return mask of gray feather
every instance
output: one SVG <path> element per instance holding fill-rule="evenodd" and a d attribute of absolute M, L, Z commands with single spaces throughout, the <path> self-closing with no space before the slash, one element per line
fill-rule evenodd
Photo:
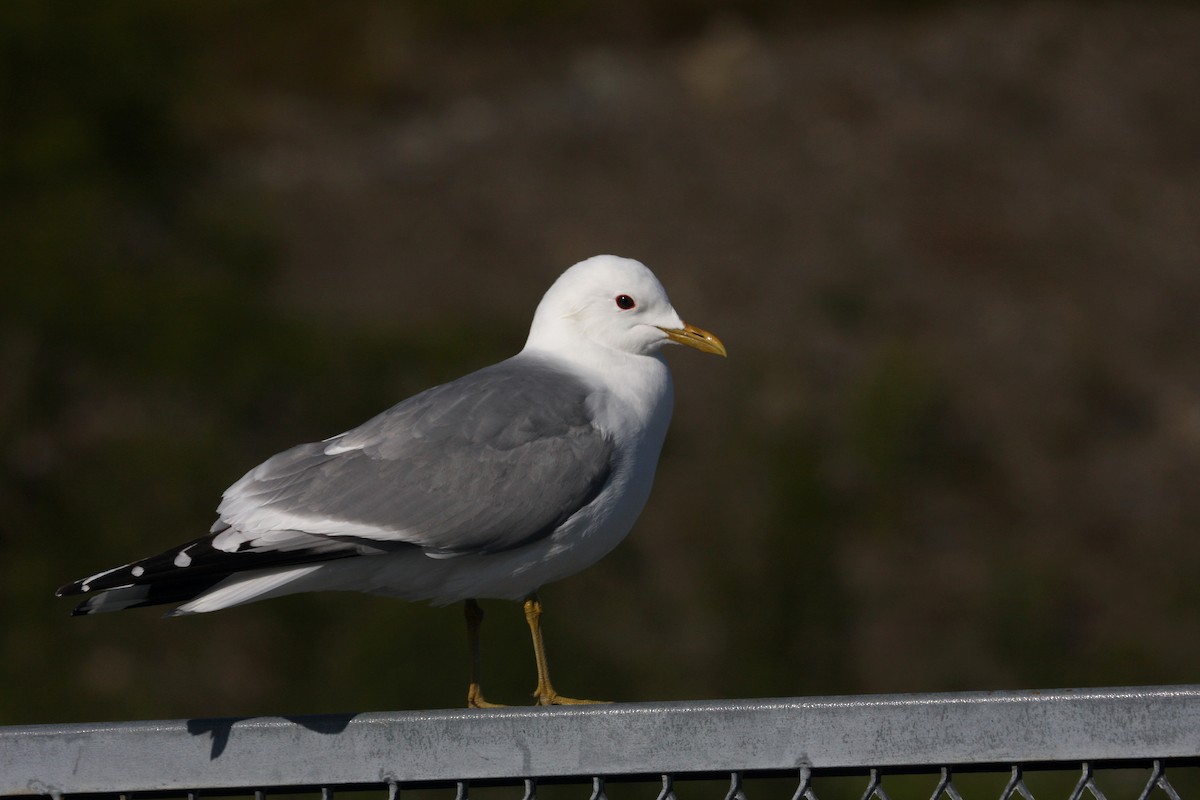
<path fill-rule="evenodd" d="M 345 524 L 346 544 L 362 545 L 362 530 L 371 530 L 370 541 L 383 547 L 388 542 L 417 544 L 439 554 L 484 553 L 514 548 L 547 535 L 600 493 L 612 469 L 613 445 L 594 424 L 587 404 L 591 388 L 547 359 L 522 355 L 418 394 L 328 442 L 300 445 L 271 458 L 232 487 L 220 509 L 223 520 L 240 530 L 270 530 L 272 518 L 286 515 Z M 341 539 L 336 524 L 325 536 Z"/>

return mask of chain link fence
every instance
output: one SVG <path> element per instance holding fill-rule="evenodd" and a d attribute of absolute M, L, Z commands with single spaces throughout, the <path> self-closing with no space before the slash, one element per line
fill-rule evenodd
<path fill-rule="evenodd" d="M 1019 800 L 1200 797 L 1200 685 L 1167 687 L 873 696 L 392 713 L 0 727 L 0 796 L 215 797 L 263 798 L 268 794 L 308 792 L 327 800 L 335 794 L 375 792 L 379 798 L 435 799 L 720 800 L 872 800 L 993 798 Z"/>

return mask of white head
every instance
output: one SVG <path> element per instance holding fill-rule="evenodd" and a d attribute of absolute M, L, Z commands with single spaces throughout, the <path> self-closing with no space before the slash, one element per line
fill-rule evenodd
<path fill-rule="evenodd" d="M 651 271 L 638 261 L 609 255 L 599 255 L 578 263 L 564 272 L 544 295 L 535 313 L 526 347 L 560 352 L 573 350 L 583 343 L 631 355 L 652 356 L 666 343 L 679 343 L 724 356 L 726 348 L 712 334 L 684 323 L 672 306 L 662 285 Z"/>

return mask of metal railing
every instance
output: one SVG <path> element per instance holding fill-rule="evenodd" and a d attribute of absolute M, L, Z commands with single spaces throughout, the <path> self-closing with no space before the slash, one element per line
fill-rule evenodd
<path fill-rule="evenodd" d="M 972 776 L 989 771 L 1000 781 L 985 796 L 1016 800 L 1041 797 L 1029 777 L 1052 770 L 1069 775 L 1062 798 L 1105 800 L 1104 775 L 1121 772 L 1124 796 L 1179 798 L 1179 785 L 1200 790 L 1200 686 L 838 697 L 518 709 L 372 713 L 284 718 L 219 719 L 0 727 L 0 795 L 235 795 L 314 790 L 323 793 L 370 789 L 386 791 L 390 799 L 408 790 L 444 787 L 450 797 L 465 798 L 469 787 L 510 786 L 531 799 L 540 785 L 581 784 L 575 796 L 602 800 L 617 781 L 652 781 L 659 800 L 674 800 L 679 781 L 720 779 L 726 799 L 745 800 L 751 780 L 783 779 L 783 800 L 822 800 L 834 794 L 880 800 L 906 795 L 962 800 Z M 915 775 L 928 777 L 926 787 L 913 790 L 903 780 Z M 849 790 L 835 786 L 837 779 L 859 781 Z"/>

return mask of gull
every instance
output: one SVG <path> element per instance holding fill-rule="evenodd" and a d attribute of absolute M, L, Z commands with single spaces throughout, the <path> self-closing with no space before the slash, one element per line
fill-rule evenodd
<path fill-rule="evenodd" d="M 343 434 L 287 449 L 254 468 L 225 491 L 209 534 L 150 557 L 101 572 L 60 588 L 57 595 L 87 595 L 72 613 L 82 615 L 179 602 L 167 616 L 198 614 L 299 592 L 346 590 L 445 604 L 464 601 L 471 660 L 468 708 L 492 707 L 480 690 L 480 598 L 521 601 L 532 637 L 537 671 L 536 702 L 542 705 L 584 703 L 558 694 L 548 678 L 538 588 L 587 568 L 608 553 L 628 534 L 647 501 L 673 407 L 672 379 L 661 347 L 675 343 L 725 357 L 725 347 L 715 335 L 682 321 L 655 275 L 639 261 L 602 254 L 573 265 L 556 280 L 538 304 L 524 348 L 513 357 L 415 395 Z"/>

